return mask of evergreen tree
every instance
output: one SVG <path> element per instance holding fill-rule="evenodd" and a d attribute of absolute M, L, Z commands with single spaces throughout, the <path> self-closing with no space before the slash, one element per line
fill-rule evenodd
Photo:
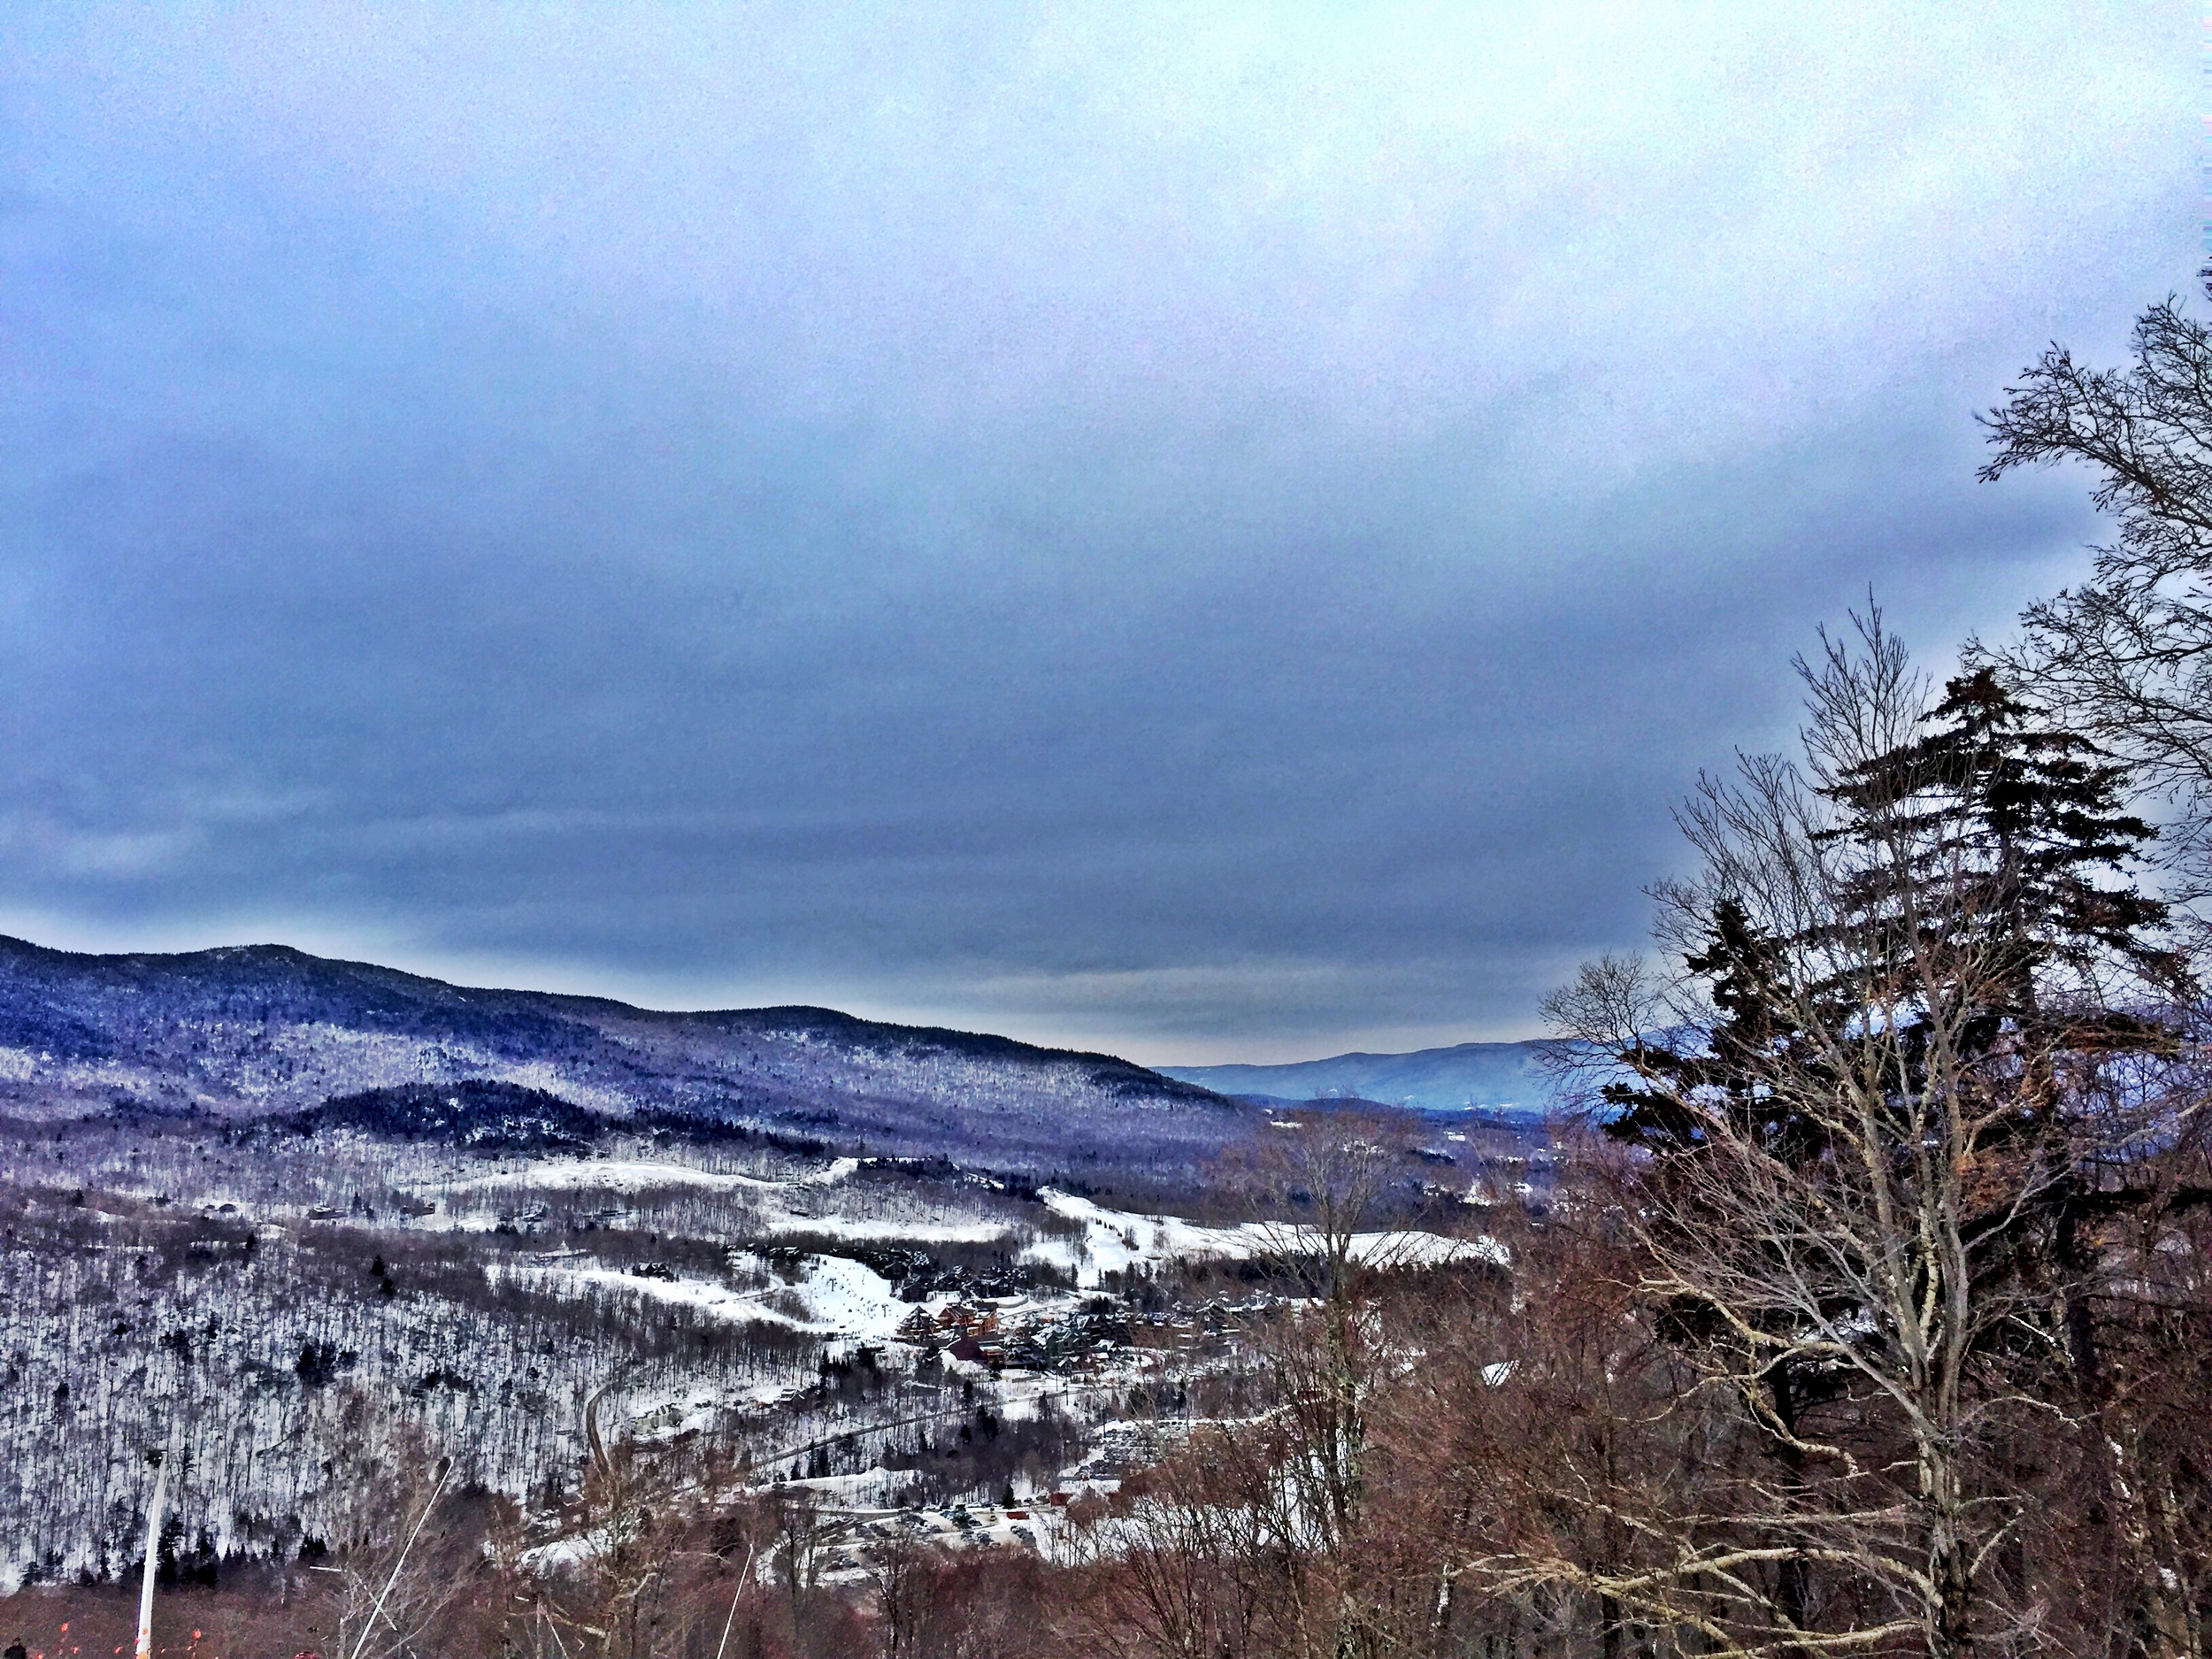
<path fill-rule="evenodd" d="M 1655 989 L 1634 964 L 1596 964 L 1552 1005 L 1560 1029 L 1610 1056 L 1609 1134 L 1635 1148 L 1633 1194 L 1617 1213 L 1644 1251 L 1657 1325 L 1696 1372 L 1738 1401 L 1776 1473 L 1738 1487 L 1741 1507 L 1725 1525 L 1670 1517 L 1685 1568 L 1748 1549 L 1769 1567 L 1717 1596 L 1766 1642 L 1807 1649 L 1823 1601 L 1895 1594 L 1934 1655 L 1967 1653 L 2001 1587 L 1985 1563 L 2026 1516 L 2015 1483 L 1996 1467 L 2029 1426 L 2023 1401 L 2070 1403 L 2049 1356 L 2068 1352 L 2096 1253 L 2080 1222 L 2108 1198 L 2102 1168 L 2116 1140 L 2143 1133 L 2143 1115 L 2108 1111 L 2109 1068 L 2173 1051 L 2172 998 L 2188 987 L 2162 904 L 2130 879 L 2154 831 L 2126 805 L 2127 769 L 1977 668 L 1929 696 L 1876 618 L 1863 627 L 1863 652 L 1836 644 L 1803 672 L 1810 693 L 1805 764 L 1747 757 L 1740 783 L 1706 780 L 1681 817 L 1707 867 L 1697 881 L 1662 888 L 1662 935 L 1677 951 L 1678 978 Z"/>
<path fill-rule="evenodd" d="M 1985 1053 L 2010 1031 L 2060 1018 L 2070 1041 L 2094 1041 L 2083 1015 L 2113 1041 L 2142 1041 L 2151 1031 L 2140 1019 L 2114 1016 L 2114 971 L 2139 988 L 2170 993 L 2184 982 L 2183 958 L 2160 937 L 2168 910 L 2124 879 L 2156 831 L 2124 805 L 2129 771 L 2078 733 L 2046 724 L 2043 711 L 2013 695 L 1986 665 L 1951 680 L 1922 737 L 1848 767 L 1821 790 L 1845 815 L 1824 837 L 1855 841 L 1869 850 L 1845 889 L 1845 910 L 1825 925 L 1856 935 L 1855 960 L 1886 956 L 1894 995 L 1971 995 L 1981 1004 L 1971 1040 Z M 1929 931 L 1979 968 L 1970 985 L 1914 987 L 1901 978 L 1919 933 Z"/>

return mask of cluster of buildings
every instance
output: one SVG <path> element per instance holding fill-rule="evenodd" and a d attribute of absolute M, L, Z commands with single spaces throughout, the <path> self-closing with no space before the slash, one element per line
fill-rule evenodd
<path fill-rule="evenodd" d="M 1008 1363 L 996 1305 L 962 1300 L 947 1303 L 933 1315 L 926 1307 L 917 1306 L 894 1333 L 896 1340 L 926 1352 L 941 1352 L 966 1363 L 982 1363 L 996 1370 Z"/>
<path fill-rule="evenodd" d="M 1034 1313 L 1002 1325 L 1000 1307 L 990 1302 L 963 1300 L 949 1302 L 934 1313 L 918 1306 L 895 1332 L 895 1340 L 910 1347 L 996 1371 L 1011 1368 L 1040 1371 L 1064 1372 L 1079 1368 L 1106 1350 L 1129 1345 L 1127 1317 L 1109 1308 L 1090 1308 L 1048 1317 Z"/>

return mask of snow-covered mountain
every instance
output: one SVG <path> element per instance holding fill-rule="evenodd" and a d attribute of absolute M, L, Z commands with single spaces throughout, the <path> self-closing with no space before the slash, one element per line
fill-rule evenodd
<path fill-rule="evenodd" d="M 398 1476 L 448 1457 L 467 1487 L 510 1504 L 544 1552 L 586 1548 L 588 1450 L 603 1434 L 678 1473 L 713 1466 L 854 1508 L 824 1550 L 828 1570 L 861 1572 L 863 1509 L 927 1531 L 920 1505 L 1070 1497 L 1135 1460 L 1168 1400 L 1198 1417 L 1251 1409 L 1252 1343 L 1299 1291 L 1302 1227 L 1259 1193 L 1210 1185 L 1224 1142 L 1244 1141 L 1243 1171 L 1279 1148 L 1267 1112 L 1115 1059 L 801 1008 L 662 1014 L 604 1001 L 465 987 L 269 946 L 174 956 L 80 956 L 0 938 L 0 1596 L 26 1583 L 112 1579 L 130 1569 L 150 1496 L 150 1450 L 173 1450 L 177 1571 L 211 1576 L 238 1563 L 288 1563 L 397 1525 Z M 1496 1275 L 1510 1258 L 1486 1233 L 1491 1210 L 1543 1182 L 1531 1138 L 1471 1120 L 1399 1152 L 1354 1253 L 1379 1271 Z M 1037 1526 L 984 1541 L 1046 1548 Z"/>
<path fill-rule="evenodd" d="M 1252 1109 L 1110 1056 L 1038 1048 L 1001 1037 L 877 1023 L 814 1007 L 662 1013 L 603 999 L 463 987 L 373 965 L 328 960 L 277 945 L 170 955 L 81 955 L 0 937 L 0 1112 L 50 1118 L 116 1108 L 253 1116 L 297 1110 L 363 1091 L 480 1079 L 538 1090 L 613 1118 L 663 1113 L 810 1137 L 839 1150 L 913 1151 L 1006 1165 L 1071 1169 L 1095 1158 L 1187 1160 L 1207 1155 L 1252 1116 Z"/>
<path fill-rule="evenodd" d="M 1434 1110 L 1477 1109 L 1538 1116 L 1551 1105 L 1553 1083 L 1542 1063 L 1548 1042 L 1474 1042 L 1401 1054 L 1349 1053 L 1325 1059 L 1274 1065 L 1246 1064 L 1157 1068 L 1165 1075 L 1225 1094 L 1296 1102 L 1350 1098 Z"/>

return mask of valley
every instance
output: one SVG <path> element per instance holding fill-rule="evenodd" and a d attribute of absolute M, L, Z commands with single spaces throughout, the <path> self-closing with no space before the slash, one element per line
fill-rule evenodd
<path fill-rule="evenodd" d="M 174 1475 L 164 1572 L 177 1583 L 280 1578 L 387 1533 L 432 1471 L 500 1509 L 512 1560 L 537 1573 L 606 1548 L 594 1474 L 622 1458 L 672 1491 L 804 1503 L 806 1571 L 858 1582 L 892 1547 L 1052 1555 L 1071 1512 L 1115 1488 L 1191 1424 L 1263 1409 L 1269 1345 L 1312 1297 L 1311 1264 L 1330 1249 L 1374 1272 L 1494 1271 L 1507 1259 L 1484 1230 L 1488 1206 L 1519 1202 L 1541 1134 L 1468 1116 L 1393 1118 L 1355 1224 L 1317 1209 L 1299 1162 L 1327 1114 L 1266 1110 L 1096 1058 L 764 1016 L 655 1017 L 557 1009 L 560 1045 L 505 997 L 298 960 L 261 990 L 241 989 L 236 958 L 49 961 L 15 951 L 0 1036 L 22 1062 L 0 1125 L 0 1588 L 116 1582 L 142 1557 L 151 1453 Z M 782 1055 L 771 1088 L 698 1033 L 747 1033 L 742 1054 Z M 684 1032 L 682 1068 L 616 1025 Z M 924 1150 L 923 1125 L 954 1121 L 968 1161 Z"/>

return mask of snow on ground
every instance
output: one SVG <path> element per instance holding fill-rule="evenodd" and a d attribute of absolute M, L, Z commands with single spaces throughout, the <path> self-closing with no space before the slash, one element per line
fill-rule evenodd
<path fill-rule="evenodd" d="M 436 1202 L 438 1209 L 415 1224 L 434 1231 L 484 1231 L 501 1223 L 492 1206 L 527 1193 L 580 1192 L 628 1195 L 672 1187 L 703 1193 L 743 1193 L 757 1202 L 748 1224 L 772 1235 L 818 1234 L 853 1243 L 933 1245 L 997 1243 L 1017 1234 L 1017 1223 L 1004 1218 L 950 1219 L 941 1210 L 884 1215 L 885 1195 L 876 1191 L 852 1192 L 841 1186 L 861 1168 L 856 1157 L 841 1157 L 812 1171 L 781 1180 L 743 1172 L 641 1158 L 589 1157 L 535 1159 L 414 1187 Z M 865 1215 L 845 1213 L 855 1209 L 877 1211 Z"/>
<path fill-rule="evenodd" d="M 1094 1287 L 1103 1272 L 1125 1271 L 1133 1266 L 1178 1257 L 1220 1256 L 1234 1259 L 1249 1256 L 1266 1248 L 1265 1230 L 1252 1223 L 1232 1228 L 1208 1227 L 1171 1217 L 1140 1215 L 1106 1209 L 1089 1200 L 1047 1188 L 1040 1195 L 1053 1213 L 1084 1225 L 1082 1239 L 1041 1238 L 1023 1252 L 1025 1258 L 1046 1262 L 1076 1273 L 1079 1285 Z"/>
<path fill-rule="evenodd" d="M 932 1313 L 958 1298 L 943 1294 L 918 1304 L 898 1300 L 889 1282 L 864 1264 L 842 1257 L 809 1256 L 799 1264 L 799 1279 L 741 1292 L 705 1279 L 647 1278 L 597 1264 L 493 1263 L 486 1269 L 488 1279 L 561 1295 L 627 1294 L 658 1302 L 687 1305 L 734 1323 L 768 1322 L 856 1342 L 885 1342 L 918 1305 Z M 804 1305 L 803 1318 L 769 1304 L 787 1293 Z"/>
<path fill-rule="evenodd" d="M 733 1321 L 800 1324 L 787 1315 L 762 1304 L 783 1286 L 741 1292 L 703 1280 L 680 1279 L 672 1280 L 644 1278 L 600 1265 L 577 1266 L 495 1263 L 486 1266 L 487 1278 L 495 1284 L 506 1283 L 560 1296 L 580 1297 L 595 1293 L 625 1293 L 649 1300 L 690 1305 Z"/>
<path fill-rule="evenodd" d="M 429 1215 L 411 1218 L 407 1225 L 427 1231 L 441 1232 L 488 1233 L 497 1230 L 501 1217 L 494 1212 L 480 1210 L 455 1210 L 442 1203 L 436 1211 Z"/>
<path fill-rule="evenodd" d="M 1095 1287 L 1103 1273 L 1168 1260 L 1208 1257 L 1236 1260 L 1310 1252 L 1318 1240 L 1313 1229 L 1256 1222 L 1215 1228 L 1166 1216 L 1148 1216 L 1105 1209 L 1091 1201 L 1047 1188 L 1040 1195 L 1056 1214 L 1084 1225 L 1082 1239 L 1041 1238 L 1023 1251 L 1024 1258 L 1045 1262 L 1073 1272 L 1083 1287 Z M 1424 1267 L 1473 1259 L 1503 1263 L 1509 1258 L 1503 1246 L 1490 1239 L 1460 1240 L 1420 1231 L 1401 1230 L 1354 1234 L 1350 1244 L 1354 1261 L 1376 1265 Z"/>
<path fill-rule="evenodd" d="M 633 1193 L 657 1187 L 690 1186 L 716 1189 L 783 1190 L 794 1183 L 730 1171 L 711 1171 L 684 1164 L 642 1160 L 581 1158 L 538 1161 L 480 1175 L 422 1185 L 422 1191 L 461 1193 L 501 1187 L 521 1187 L 541 1190 L 582 1190 Z M 815 1184 L 831 1176 L 833 1166 L 803 1179 Z"/>
<path fill-rule="evenodd" d="M 1179 1259 L 1241 1259 L 1310 1252 L 1317 1239 L 1312 1229 L 1257 1222 L 1211 1227 L 1174 1217 L 1115 1210 L 1067 1193 L 1045 1188 L 1041 1200 L 1062 1218 L 1080 1224 L 1079 1236 L 1036 1238 L 1022 1248 L 1020 1257 L 1071 1271 L 1083 1288 L 1095 1288 L 1104 1274 Z M 451 1196 L 503 1187 L 632 1193 L 673 1186 L 790 1194 L 842 1183 L 860 1168 L 856 1158 L 841 1157 L 815 1171 L 787 1180 L 641 1159 L 592 1158 L 546 1160 L 435 1184 L 424 1189 L 449 1195 L 432 1225 L 466 1226 L 475 1218 L 456 1211 Z M 760 1218 L 771 1234 L 821 1234 L 850 1242 L 989 1243 L 1009 1239 L 1018 1228 L 1002 1220 L 954 1221 L 831 1214 L 810 1216 L 772 1200 L 773 1212 Z M 802 1296 L 816 1283 L 831 1301 L 808 1325 L 829 1325 L 864 1341 L 887 1334 L 910 1307 L 890 1299 L 887 1284 L 866 1267 L 838 1258 L 809 1258 Z M 1460 1240 L 1418 1230 L 1356 1233 L 1352 1241 L 1353 1259 L 1374 1265 L 1426 1267 L 1470 1259 L 1505 1263 L 1505 1248 L 1490 1239 Z M 580 1286 L 606 1281 L 649 1295 L 725 1310 L 733 1317 L 780 1318 L 759 1304 L 766 1293 L 737 1293 L 704 1281 L 641 1279 L 599 1267 L 533 1270 L 570 1274 Z M 845 1325 L 843 1310 L 864 1305 L 871 1310 L 858 1327 Z M 878 1333 L 885 1309 L 895 1306 L 899 1313 Z"/>
<path fill-rule="evenodd" d="M 796 1288 L 816 1319 L 856 1342 L 887 1341 L 918 1305 L 938 1308 L 957 1298 L 941 1295 L 926 1305 L 903 1302 L 896 1298 L 888 1281 L 863 1263 L 841 1256 L 808 1257 L 802 1267 L 805 1277 Z"/>
<path fill-rule="evenodd" d="M 812 1233 L 854 1242 L 990 1243 L 1008 1236 L 1013 1228 L 1002 1222 L 941 1223 L 878 1218 L 860 1218 L 828 1215 L 818 1217 L 785 1216 L 768 1222 L 767 1230 L 772 1233 Z"/>
<path fill-rule="evenodd" d="M 772 1489 L 813 1491 L 830 1502 L 834 1508 L 856 1512 L 867 1517 L 897 1516 L 899 1509 L 889 1502 L 892 1489 L 906 1483 L 912 1478 L 908 1472 L 888 1471 L 879 1467 L 854 1474 L 820 1476 L 792 1480 L 779 1479 L 772 1482 Z"/>
<path fill-rule="evenodd" d="M 1463 1240 L 1414 1229 L 1354 1234 L 1351 1257 L 1359 1263 L 1394 1267 L 1433 1267 L 1458 1262 L 1482 1261 L 1502 1266 L 1510 1263 L 1510 1255 L 1504 1245 L 1488 1237 Z"/>

